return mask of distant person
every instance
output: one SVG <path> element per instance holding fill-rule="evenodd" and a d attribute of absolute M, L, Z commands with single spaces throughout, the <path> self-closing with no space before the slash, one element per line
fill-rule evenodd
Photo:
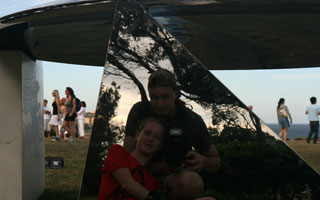
<path fill-rule="evenodd" d="M 317 144 L 318 137 L 319 123 L 320 106 L 317 105 L 317 101 L 316 97 L 311 97 L 310 100 L 311 104 L 308 106 L 307 107 L 305 113 L 306 114 L 308 115 L 309 123 L 310 127 L 310 131 L 307 138 L 307 143 L 310 143 L 311 138 L 314 133 L 314 139 L 313 144 Z"/>
<path fill-rule="evenodd" d="M 287 130 L 290 126 L 289 121 L 290 118 L 290 122 L 292 125 L 292 118 L 288 108 L 285 104 L 285 100 L 284 98 L 280 98 L 278 103 L 277 110 L 278 123 L 279 123 L 281 130 L 279 136 L 282 137 L 280 136 L 284 135 L 284 139 L 286 142 L 287 138 Z"/>
<path fill-rule="evenodd" d="M 80 138 L 80 139 L 85 138 L 84 126 L 85 116 L 86 109 L 86 105 L 85 101 L 81 101 L 81 109 L 77 112 L 78 126 L 78 130 Z"/>
<path fill-rule="evenodd" d="M 51 116 L 51 111 L 48 105 L 47 106 L 48 100 L 46 99 L 43 100 L 44 117 L 44 132 L 47 134 L 48 138 L 51 138 L 50 132 L 51 130 L 49 126 L 49 124 Z"/>
<path fill-rule="evenodd" d="M 62 99 L 61 97 L 60 104 L 60 108 L 61 116 L 59 128 L 60 137 L 61 139 L 65 139 L 65 140 L 67 139 L 66 134 L 68 134 L 68 132 L 63 128 L 63 124 L 66 114 L 66 108 L 64 104 L 66 100 L 67 99 L 63 97 Z"/>
<path fill-rule="evenodd" d="M 53 109 L 52 115 L 49 124 L 50 128 L 54 131 L 56 135 L 55 136 L 52 140 L 55 141 L 59 141 L 59 132 L 58 128 L 60 121 L 60 99 L 58 90 L 53 90 L 52 95 L 54 98 L 52 105 Z"/>
<path fill-rule="evenodd" d="M 74 125 L 74 123 L 76 116 L 76 100 L 73 89 L 69 87 L 67 87 L 65 91 L 65 93 L 67 97 L 65 103 L 66 111 L 66 115 L 63 123 L 63 127 L 69 134 L 70 135 L 69 140 L 70 142 L 74 142 L 76 137 Z"/>

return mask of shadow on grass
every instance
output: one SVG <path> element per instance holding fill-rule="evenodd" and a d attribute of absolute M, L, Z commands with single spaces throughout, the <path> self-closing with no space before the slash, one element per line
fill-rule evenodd
<path fill-rule="evenodd" d="M 69 188 L 64 190 L 62 189 L 45 189 L 44 193 L 40 196 L 39 200 L 55 200 L 59 199 L 68 200 L 76 200 L 78 197 L 79 188 L 77 187 L 73 188 Z"/>

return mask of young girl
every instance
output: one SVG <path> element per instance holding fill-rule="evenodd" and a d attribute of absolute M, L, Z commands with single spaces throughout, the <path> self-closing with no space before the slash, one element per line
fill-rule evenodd
<path fill-rule="evenodd" d="M 168 131 L 162 120 L 152 118 L 148 118 L 140 123 L 136 136 L 136 144 L 134 150 L 131 152 L 126 151 L 121 145 L 113 145 L 109 149 L 102 172 L 102 177 L 99 195 L 99 200 L 113 200 L 117 199 L 128 200 L 143 200 L 147 198 L 154 199 L 160 199 L 161 193 L 156 190 L 162 189 L 162 182 L 150 173 L 146 167 L 153 154 L 160 149 L 164 135 Z"/>
<path fill-rule="evenodd" d="M 70 137 L 70 142 L 74 142 L 76 137 L 74 125 L 75 117 L 76 119 L 76 101 L 73 89 L 69 87 L 67 87 L 65 91 L 65 93 L 67 97 L 65 102 L 66 114 L 63 124 L 63 128 L 69 133 Z"/>
<path fill-rule="evenodd" d="M 50 128 L 55 131 L 56 136 L 54 137 L 53 138 L 54 141 L 59 140 L 59 132 L 58 127 L 60 119 L 60 101 L 59 94 L 58 90 L 53 90 L 52 95 L 54 98 L 54 100 L 52 104 L 53 108 L 53 114 L 49 123 Z"/>
<path fill-rule="evenodd" d="M 290 126 L 288 118 L 290 119 L 290 123 L 292 124 L 292 118 L 288 108 L 285 104 L 285 100 L 284 98 L 280 98 L 278 102 L 277 111 L 278 122 L 281 129 L 279 136 L 282 137 L 280 136 L 284 135 L 284 141 L 286 141 L 287 137 L 287 130 Z"/>

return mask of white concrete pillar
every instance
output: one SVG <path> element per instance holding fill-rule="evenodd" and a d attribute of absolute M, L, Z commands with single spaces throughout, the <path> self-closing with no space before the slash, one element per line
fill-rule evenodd
<path fill-rule="evenodd" d="M 0 195 L 2 200 L 37 200 L 44 190 L 44 146 L 43 123 L 43 111 L 42 107 L 43 95 L 43 74 L 41 62 L 34 62 L 27 57 L 24 53 L 16 51 L 0 51 L 0 144 Z"/>

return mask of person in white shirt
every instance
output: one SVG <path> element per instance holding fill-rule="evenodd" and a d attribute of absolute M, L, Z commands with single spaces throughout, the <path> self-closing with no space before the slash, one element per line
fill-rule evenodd
<path fill-rule="evenodd" d="M 86 103 L 83 101 L 81 101 L 81 109 L 77 112 L 78 126 L 78 130 L 80 138 L 81 139 L 85 137 L 84 128 L 85 113 L 86 111 Z"/>
<path fill-rule="evenodd" d="M 45 98 L 43 102 L 44 116 L 44 132 L 47 133 L 49 139 L 50 138 L 51 138 L 50 132 L 51 130 L 49 126 L 49 124 L 51 117 L 51 111 L 48 105 L 47 106 L 48 100 L 46 99 Z"/>
<path fill-rule="evenodd" d="M 316 105 L 317 101 L 316 97 L 311 97 L 310 100 L 311 104 L 306 108 L 306 112 L 305 112 L 308 116 L 310 126 L 310 130 L 307 139 L 307 143 L 310 143 L 311 138 L 314 133 L 314 139 L 313 143 L 316 144 L 317 144 L 318 137 L 319 123 L 320 106 Z"/>

